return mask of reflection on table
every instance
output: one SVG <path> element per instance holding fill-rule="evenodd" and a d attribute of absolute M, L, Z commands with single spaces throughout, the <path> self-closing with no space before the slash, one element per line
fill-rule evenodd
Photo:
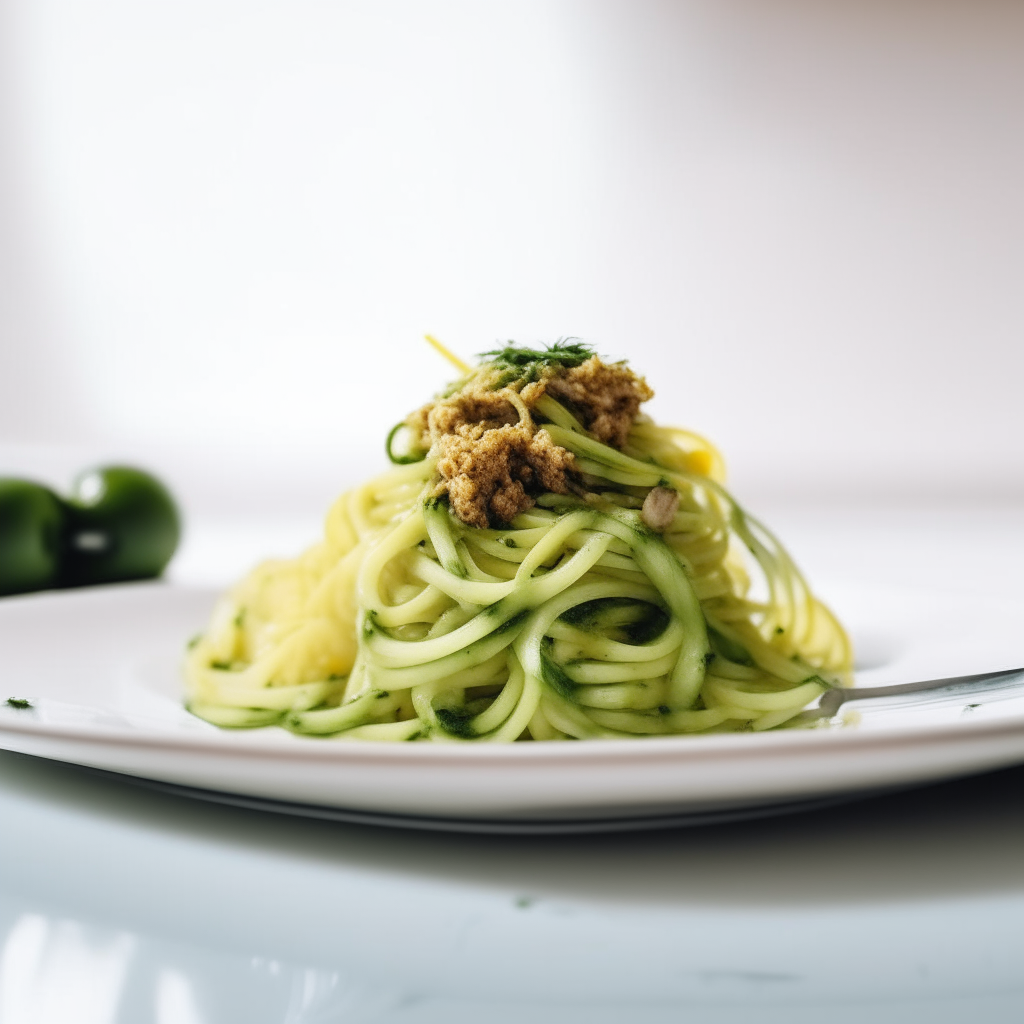
<path fill-rule="evenodd" d="M 1024 768 L 796 816 L 712 828 L 564 838 L 504 838 L 420 833 L 318 822 L 203 804 L 31 757 L 3 753 L 0 757 L 0 943 L 0 1024 L 324 1024 L 331 1021 L 407 1024 L 479 1022 L 760 1022 L 1017 1021 L 1024 1017 Z"/>

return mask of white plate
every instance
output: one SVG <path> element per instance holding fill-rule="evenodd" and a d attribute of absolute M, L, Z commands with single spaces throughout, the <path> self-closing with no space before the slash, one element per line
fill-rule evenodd
<path fill-rule="evenodd" d="M 1024 761 L 1024 676 L 975 689 L 850 704 L 860 722 L 816 729 L 579 743 L 485 744 L 377 744 L 298 737 L 277 728 L 231 733 L 191 717 L 181 706 L 179 668 L 185 640 L 205 624 L 215 592 L 160 584 L 134 584 L 0 600 L 0 747 L 128 775 L 216 799 L 315 815 L 429 827 L 516 831 L 558 831 L 708 821 L 798 807 L 890 787 L 913 785 Z M 832 586 L 821 590 L 852 631 L 860 656 L 859 685 L 871 686 L 1024 666 L 1024 604 L 946 593 Z M 20 710 L 2 702 L 8 697 L 26 697 L 34 707 Z"/>

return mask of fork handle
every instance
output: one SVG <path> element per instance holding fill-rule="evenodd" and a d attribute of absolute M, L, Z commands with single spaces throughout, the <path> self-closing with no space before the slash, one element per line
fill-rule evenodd
<path fill-rule="evenodd" d="M 851 700 L 879 698 L 924 691 L 936 690 L 956 685 L 971 685 L 1024 674 L 1024 667 L 975 674 L 884 686 L 860 688 L 834 688 L 826 692 L 819 701 L 818 710 L 826 717 L 833 717 L 842 705 Z"/>

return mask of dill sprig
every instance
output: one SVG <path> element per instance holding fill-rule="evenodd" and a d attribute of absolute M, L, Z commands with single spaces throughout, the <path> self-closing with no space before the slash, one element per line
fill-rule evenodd
<path fill-rule="evenodd" d="M 578 366 L 595 355 L 593 348 L 587 344 L 571 338 L 564 338 L 542 349 L 534 349 L 509 343 L 504 347 L 479 354 L 480 364 L 495 367 L 500 371 L 499 387 L 514 380 L 526 382 L 536 381 L 544 375 L 544 371 L 555 365 L 570 369 Z"/>
<path fill-rule="evenodd" d="M 564 338 L 542 349 L 533 349 L 515 344 L 511 342 L 503 348 L 481 353 L 479 357 L 481 361 L 497 365 L 501 364 L 518 367 L 524 367 L 534 362 L 547 364 L 556 363 L 569 368 L 580 365 L 595 354 L 593 348 L 587 344 L 571 338 Z"/>

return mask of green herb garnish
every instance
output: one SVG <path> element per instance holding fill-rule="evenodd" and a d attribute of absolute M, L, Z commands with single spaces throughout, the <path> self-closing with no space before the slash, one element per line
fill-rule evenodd
<path fill-rule="evenodd" d="M 514 381 L 529 383 L 540 379 L 549 368 L 558 366 L 569 369 L 579 366 L 595 355 L 593 348 L 587 344 L 570 339 L 561 339 L 555 343 L 542 349 L 535 349 L 509 344 L 502 348 L 481 353 L 479 357 L 483 364 L 495 367 L 501 371 L 495 386 L 502 387 Z"/>

